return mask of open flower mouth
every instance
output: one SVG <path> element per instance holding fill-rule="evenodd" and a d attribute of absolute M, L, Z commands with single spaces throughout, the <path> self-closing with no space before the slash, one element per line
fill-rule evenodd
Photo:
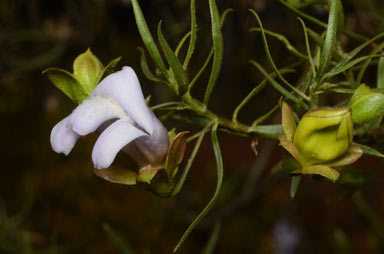
<path fill-rule="evenodd" d="M 141 90 L 140 84 L 134 71 L 129 67 L 125 67 L 120 71 L 108 76 L 97 85 L 88 98 L 83 101 L 72 113 L 57 124 L 53 129 L 51 135 L 51 142 L 53 150 L 59 153 L 69 154 L 80 136 L 85 136 L 100 129 L 101 133 L 94 146 L 92 153 L 92 158 L 95 168 L 101 169 L 108 168 L 113 162 L 118 152 L 127 146 L 131 146 L 131 149 L 126 149 L 134 159 L 142 163 L 145 158 L 147 164 L 157 164 L 163 160 L 168 148 L 168 135 L 166 129 L 147 106 Z M 137 154 L 142 154 L 144 158 L 139 158 Z M 140 151 L 131 151 L 137 149 Z"/>

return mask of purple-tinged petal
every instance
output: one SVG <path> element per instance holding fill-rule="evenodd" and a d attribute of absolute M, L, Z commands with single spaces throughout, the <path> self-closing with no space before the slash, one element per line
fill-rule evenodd
<path fill-rule="evenodd" d="M 82 136 L 87 135 L 95 131 L 105 122 L 111 119 L 119 118 L 121 119 L 130 120 L 123 110 L 114 100 L 107 98 L 103 98 L 99 96 L 96 96 L 86 100 L 74 110 L 70 117 L 68 121 L 68 127 L 78 134 Z"/>
<path fill-rule="evenodd" d="M 137 146 L 135 142 L 131 142 L 122 149 L 121 151 L 126 154 L 131 158 L 137 162 L 139 164 L 140 168 L 144 167 L 150 164 L 150 163 L 148 160 Z"/>
<path fill-rule="evenodd" d="M 102 169 L 107 168 L 111 165 L 117 154 L 123 147 L 137 138 L 143 136 L 148 135 L 134 126 L 128 121 L 124 120 L 118 120 L 113 123 L 101 133 L 94 146 L 92 153 L 92 158 L 95 168 Z"/>
<path fill-rule="evenodd" d="M 70 116 L 68 116 L 55 125 L 51 132 L 50 140 L 52 148 L 56 153 L 62 153 L 66 155 L 70 153 L 73 148 L 79 137 L 80 136 L 71 130 L 73 129 L 68 128 L 67 125 L 68 120 Z"/>
<path fill-rule="evenodd" d="M 100 82 L 98 86 L 93 90 L 91 97 L 96 96 L 100 96 L 106 98 L 110 97 L 120 104 L 126 113 L 135 121 L 137 125 L 148 133 L 152 135 L 154 128 L 149 108 L 147 107 L 140 85 L 139 81 L 135 73 L 132 68 L 126 66 L 120 71 L 112 74 L 108 76 Z"/>
<path fill-rule="evenodd" d="M 151 115 L 154 126 L 154 130 L 153 134 L 141 137 L 135 140 L 135 142 L 141 151 L 151 163 L 155 165 L 162 162 L 164 158 L 168 151 L 169 139 L 167 131 L 163 125 L 156 117 L 151 110 Z"/>

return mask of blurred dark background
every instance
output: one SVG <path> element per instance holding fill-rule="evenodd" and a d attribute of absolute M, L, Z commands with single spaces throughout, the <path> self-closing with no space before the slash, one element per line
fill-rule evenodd
<path fill-rule="evenodd" d="M 130 65 L 135 69 L 141 81 L 145 96 L 152 94 L 152 105 L 175 97 L 166 87 L 146 80 L 140 69 L 140 54 L 136 47 L 142 46 L 129 0 L 84 0 L 76 1 L 54 0 L 1 0 L 0 5 L 0 224 L 0 253 L 170 253 L 187 227 L 212 196 L 216 184 L 215 163 L 208 138 L 204 141 L 184 188 L 177 197 L 169 199 L 159 198 L 137 186 L 124 186 L 107 182 L 93 175 L 91 149 L 98 135 L 91 135 L 79 141 L 69 156 L 58 155 L 51 150 L 49 139 L 51 128 L 74 109 L 74 103 L 49 82 L 42 72 L 46 67 L 58 67 L 71 70 L 74 58 L 89 47 L 105 63 L 122 55 L 121 65 Z M 350 169 L 356 177 L 342 180 L 337 184 L 305 177 L 294 200 L 289 197 L 290 176 L 282 173 L 270 174 L 271 170 L 281 158 L 282 150 L 275 141 L 259 141 L 257 158 L 251 147 L 251 139 L 221 133 L 219 137 L 224 157 L 225 175 L 223 191 L 220 199 L 213 210 L 186 241 L 179 253 L 200 253 L 208 240 L 217 218 L 223 221 L 215 253 L 384 253 L 384 230 L 383 226 L 384 200 L 382 161 L 365 157 L 356 167 Z M 295 14 L 275 0 L 219 0 L 218 5 L 221 12 L 229 7 L 235 11 L 228 15 L 223 30 L 225 51 L 222 72 L 209 106 L 220 115 L 230 118 L 233 109 L 263 77 L 248 63 L 248 59 L 255 59 L 271 70 L 266 60 L 259 33 L 247 31 L 257 23 L 247 9 L 252 8 L 259 13 L 266 28 L 285 35 L 301 52 L 305 52 L 303 32 Z M 164 33 L 173 48 L 189 29 L 189 1 L 146 0 L 140 2 L 150 28 L 155 32 L 157 24 L 162 18 Z M 384 4 L 381 0 L 343 1 L 347 28 L 367 36 L 372 36 L 384 31 Z M 197 0 L 198 41 L 190 72 L 196 73 L 211 48 L 208 1 Z M 240 120 L 248 124 L 277 104 L 279 96 L 273 89 L 266 88 L 240 114 Z M 268 37 L 272 55 L 280 68 L 296 61 L 277 39 Z M 302 9 L 323 21 L 327 21 L 327 10 L 320 4 Z M 201 98 L 208 74 L 193 89 L 193 95 Z M 173 121 L 164 123 L 170 129 L 176 126 L 180 130 L 197 130 Z M 298 68 L 297 73 L 286 76 L 293 82 L 300 80 L 302 69 Z M 346 50 L 356 46 L 356 42 L 343 38 Z M 279 112 L 266 123 L 279 123 Z M 374 71 L 372 75 L 366 77 L 366 82 L 375 82 Z M 313 29 L 319 32 L 323 29 L 306 22 Z"/>

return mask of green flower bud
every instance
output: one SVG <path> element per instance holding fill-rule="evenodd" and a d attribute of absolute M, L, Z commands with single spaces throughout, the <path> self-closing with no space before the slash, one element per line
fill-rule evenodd
<path fill-rule="evenodd" d="M 379 92 L 373 92 L 369 87 L 362 83 L 355 92 L 351 99 L 352 117 L 352 121 L 357 124 L 362 123 L 366 121 L 372 120 L 380 116 L 384 113 L 384 94 Z"/>
<path fill-rule="evenodd" d="M 353 134 L 353 126 L 350 108 L 342 108 L 338 109 L 320 109 L 309 112 L 304 115 L 298 125 L 295 131 L 293 142 L 299 151 L 303 166 L 307 166 L 317 164 L 329 162 L 339 158 L 347 153 L 352 142 Z"/>

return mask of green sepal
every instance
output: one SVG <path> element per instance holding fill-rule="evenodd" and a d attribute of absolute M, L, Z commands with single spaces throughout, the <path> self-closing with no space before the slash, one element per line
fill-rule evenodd
<path fill-rule="evenodd" d="M 176 174 L 177 173 L 178 165 L 182 162 L 184 155 L 186 147 L 186 140 L 188 132 L 186 130 L 185 132 L 181 132 L 175 135 L 172 139 L 170 143 L 168 153 L 165 162 L 165 169 L 167 172 L 170 179 L 172 180 Z"/>
<path fill-rule="evenodd" d="M 301 171 L 296 173 L 307 174 L 313 174 L 320 175 L 329 179 L 333 181 L 334 182 L 339 178 L 340 174 L 338 171 L 328 166 L 322 165 L 314 165 L 310 166 L 307 166 L 301 169 Z"/>
<path fill-rule="evenodd" d="M 173 139 L 176 135 L 176 128 L 174 128 L 169 131 L 168 132 L 168 137 L 170 141 L 173 140 Z"/>
<path fill-rule="evenodd" d="M 137 181 L 140 182 L 144 182 L 150 184 L 152 180 L 155 176 L 163 167 L 159 166 L 160 167 L 153 167 L 150 165 L 146 165 L 148 166 L 142 167 L 139 171 L 139 173 L 137 177 Z"/>
<path fill-rule="evenodd" d="M 333 161 L 325 163 L 322 163 L 322 165 L 324 165 L 332 167 L 339 167 L 348 165 L 352 164 L 360 158 L 363 154 L 363 149 L 358 145 L 353 144 L 350 147 L 346 154 L 345 154 L 341 157 Z"/>
<path fill-rule="evenodd" d="M 136 183 L 137 175 L 135 172 L 125 168 L 121 168 L 113 166 L 108 168 L 100 170 L 98 169 L 94 169 L 94 173 L 105 180 L 115 183 L 123 184 L 128 185 L 135 185 Z"/>
<path fill-rule="evenodd" d="M 74 61 L 73 66 L 74 71 L 73 75 L 77 80 L 85 92 L 89 95 L 97 85 L 103 76 L 104 68 L 102 64 L 98 58 L 88 49 L 87 51 L 79 55 Z"/>
<path fill-rule="evenodd" d="M 283 137 L 280 137 L 278 138 L 280 142 L 279 144 L 284 147 L 284 149 L 290 153 L 290 155 L 292 155 L 299 164 L 302 164 L 302 159 L 299 151 L 295 145 L 291 142 L 287 140 Z"/>
<path fill-rule="evenodd" d="M 384 158 L 384 154 L 368 146 L 360 144 L 355 144 L 362 148 L 363 153 L 368 155 L 375 156 L 380 158 Z"/>
<path fill-rule="evenodd" d="M 294 198 L 297 192 L 299 185 L 301 181 L 301 175 L 297 176 L 292 176 L 290 188 L 290 195 L 292 199 Z"/>
<path fill-rule="evenodd" d="M 292 111 L 290 107 L 286 102 L 282 102 L 282 125 L 284 133 L 286 139 L 291 142 L 293 141 L 294 133 L 296 129 L 296 122 Z"/>
<path fill-rule="evenodd" d="M 79 104 L 85 99 L 89 96 L 83 89 L 79 83 L 72 74 L 68 72 L 65 70 L 57 68 L 49 68 L 45 70 L 44 69 L 43 74 L 47 74 L 51 82 L 65 94 L 72 100 L 76 103 Z"/>

